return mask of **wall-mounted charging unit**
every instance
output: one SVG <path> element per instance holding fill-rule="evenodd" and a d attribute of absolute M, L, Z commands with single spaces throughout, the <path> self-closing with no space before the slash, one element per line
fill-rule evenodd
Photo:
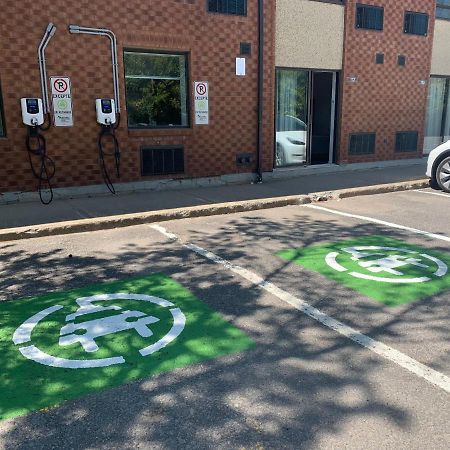
<path fill-rule="evenodd" d="M 97 122 L 102 125 L 114 125 L 116 122 L 115 104 L 114 99 L 96 99 L 96 104 Z"/>
<path fill-rule="evenodd" d="M 43 104 L 42 99 L 38 98 L 22 98 L 21 101 L 22 119 L 24 124 L 30 127 L 34 127 L 42 125 L 44 123 L 44 119 Z"/>
<path fill-rule="evenodd" d="M 27 127 L 26 147 L 28 152 L 30 165 L 34 176 L 38 179 L 38 190 L 41 202 L 48 205 L 53 199 L 53 191 L 50 182 L 55 173 L 55 165 L 52 159 L 47 156 L 45 137 L 39 131 L 40 127 L 44 124 L 44 112 L 42 99 L 38 98 L 21 98 L 22 121 Z M 47 187 L 50 196 L 44 197 L 43 191 Z"/>
<path fill-rule="evenodd" d="M 111 193 L 115 194 L 116 192 L 109 173 L 104 156 L 113 156 L 114 159 L 117 177 L 120 178 L 120 147 L 116 136 L 115 131 L 119 124 L 117 120 L 115 104 L 114 99 L 96 99 L 96 105 L 97 121 L 101 126 L 101 130 L 98 138 L 99 158 L 103 178 L 106 185 Z M 105 141 L 109 137 L 112 142 L 112 151 L 107 151 Z"/>

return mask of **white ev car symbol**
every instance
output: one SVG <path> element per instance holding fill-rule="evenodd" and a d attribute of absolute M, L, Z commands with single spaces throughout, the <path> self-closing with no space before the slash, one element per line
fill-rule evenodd
<path fill-rule="evenodd" d="M 148 327 L 148 325 L 158 322 L 158 318 L 152 316 L 148 316 L 144 313 L 139 311 L 129 311 L 127 310 L 118 315 L 102 318 L 81 323 L 70 323 L 62 327 L 60 333 L 59 346 L 66 346 L 79 342 L 86 352 L 96 352 L 99 348 L 94 338 L 96 338 L 127 330 L 135 329 L 140 336 L 145 337 L 150 337 L 154 334 Z"/>
<path fill-rule="evenodd" d="M 119 305 L 108 303 L 126 300 L 140 301 L 142 305 L 149 304 L 168 310 L 171 318 L 166 319 L 171 326 L 170 330 L 158 340 L 138 350 L 139 354 L 143 357 L 149 356 L 165 347 L 175 340 L 183 331 L 186 323 L 186 318 L 182 311 L 171 302 L 162 298 L 143 294 L 125 293 L 112 293 L 108 294 L 101 294 L 75 299 L 79 309 L 65 317 L 66 324 L 61 327 L 59 335 L 59 344 L 62 348 L 79 342 L 86 353 L 95 353 L 99 348 L 95 339 L 108 335 L 128 330 L 135 330 L 141 337 L 146 338 L 153 336 L 153 332 L 148 326 L 161 320 L 138 310 L 123 310 Z M 132 348 L 127 349 L 124 355 L 93 359 L 68 359 L 50 354 L 40 349 L 38 345 L 33 344 L 33 331 L 41 321 L 65 307 L 61 305 L 53 305 L 33 315 L 23 322 L 15 331 L 12 339 L 15 345 L 19 346 L 20 353 L 26 358 L 44 365 L 67 369 L 80 369 L 105 367 L 118 364 L 124 364 L 128 352 L 133 352 Z M 78 323 L 74 322 L 77 317 L 101 313 L 111 314 L 111 310 L 119 313 Z"/>
<path fill-rule="evenodd" d="M 382 274 L 384 272 L 394 276 L 390 278 L 352 271 L 341 264 L 337 259 L 343 253 L 337 252 L 331 252 L 326 255 L 325 261 L 330 267 L 339 272 L 347 272 L 350 276 L 361 279 L 387 283 L 422 283 L 432 280 L 431 275 L 438 277 L 443 277 L 448 272 L 448 267 L 444 262 L 433 256 L 408 249 L 383 246 L 356 246 L 343 248 L 342 247 L 341 251 L 351 256 L 351 260 L 357 262 L 360 267 L 374 274 Z M 408 277 L 408 275 L 398 269 L 407 267 L 412 266 L 425 270 L 423 276 Z M 435 270 L 433 273 L 430 273 L 434 265 Z M 395 254 L 388 254 L 391 252 L 395 252 Z"/>

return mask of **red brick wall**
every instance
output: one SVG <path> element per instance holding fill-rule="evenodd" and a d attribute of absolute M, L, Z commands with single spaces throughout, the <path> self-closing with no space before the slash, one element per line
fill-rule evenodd
<path fill-rule="evenodd" d="M 67 25 L 72 24 L 113 29 L 118 38 L 120 93 L 122 105 L 122 122 L 117 134 L 122 148 L 122 182 L 155 179 L 140 176 L 140 145 L 155 145 L 181 144 L 185 147 L 185 177 L 213 176 L 253 170 L 254 167 L 240 168 L 236 167 L 236 153 L 256 151 L 257 96 L 257 0 L 249 0 L 247 18 L 207 13 L 206 0 L 113 0 L 107 3 L 97 0 L 80 0 L 76 2 L 33 0 L 3 2 L 0 25 L 0 75 L 6 120 L 7 138 L 0 138 L 0 192 L 36 189 L 36 183 L 31 174 L 24 145 L 25 129 L 21 122 L 19 99 L 25 96 L 41 96 L 36 50 L 49 21 L 53 22 L 58 28 L 46 51 L 48 76 L 71 76 L 74 117 L 74 128 L 52 128 L 45 134 L 48 144 L 48 154 L 55 160 L 57 171 L 53 182 L 56 187 L 78 186 L 101 183 L 96 141 L 99 128 L 96 123 L 94 100 L 99 97 L 113 97 L 109 41 L 105 37 L 68 34 Z M 193 114 L 192 82 L 208 80 L 210 84 L 210 125 L 174 130 L 128 130 L 125 99 L 123 57 L 123 48 L 189 52 L 189 70 L 191 123 Z M 273 105 L 275 0 L 265 0 L 265 20 L 266 24 L 264 145 L 263 170 L 271 170 L 273 155 Z M 235 58 L 239 53 L 239 42 L 251 42 L 252 54 L 247 59 L 247 77 L 235 76 Z"/>
<path fill-rule="evenodd" d="M 422 155 L 424 126 L 428 85 L 430 72 L 435 13 L 435 0 L 347 0 L 345 16 L 344 58 L 341 84 L 340 145 L 337 159 L 340 163 L 396 159 L 417 157 Z M 361 3 L 384 7 L 384 28 L 383 32 L 355 29 L 356 3 Z M 360 132 L 376 132 L 376 146 L 375 155 L 348 156 L 349 134 Z M 403 32 L 405 11 L 425 12 L 429 14 L 429 29 L 426 37 L 407 34 Z M 419 131 L 419 145 L 417 153 L 395 153 L 395 134 L 399 131 Z M 379 52 L 385 53 L 384 65 L 375 65 L 375 55 Z M 397 64 L 397 55 L 405 55 L 407 59 L 405 68 Z M 349 77 L 357 77 L 356 83 L 350 83 Z M 426 80 L 426 85 L 420 85 L 419 80 Z"/>

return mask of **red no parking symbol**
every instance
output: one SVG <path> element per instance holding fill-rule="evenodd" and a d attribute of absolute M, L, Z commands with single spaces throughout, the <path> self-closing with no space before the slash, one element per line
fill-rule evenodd
<path fill-rule="evenodd" d="M 68 88 L 68 84 L 67 83 L 64 79 L 59 78 L 55 80 L 54 79 L 53 86 L 54 88 L 57 92 L 62 93 L 66 92 Z"/>

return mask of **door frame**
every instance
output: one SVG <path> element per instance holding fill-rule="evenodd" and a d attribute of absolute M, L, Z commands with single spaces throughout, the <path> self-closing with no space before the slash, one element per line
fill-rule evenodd
<path fill-rule="evenodd" d="M 286 166 L 277 167 L 275 155 L 276 149 L 276 136 L 277 108 L 278 76 L 277 72 L 281 70 L 296 70 L 306 72 L 308 73 L 308 93 L 307 97 L 308 125 L 308 130 L 306 156 L 306 163 L 297 165 L 297 166 L 306 165 L 311 165 L 311 148 L 313 117 L 313 103 L 314 73 L 324 72 L 332 74 L 332 88 L 331 101 L 330 128 L 329 153 L 328 163 L 333 165 L 336 147 L 336 114 L 338 98 L 337 97 L 338 92 L 337 91 L 337 75 L 340 71 L 339 70 L 319 69 L 313 69 L 293 67 L 277 66 L 275 72 L 275 103 L 274 108 L 275 112 L 274 117 L 274 160 L 273 167 L 275 168 L 290 167 Z"/>

